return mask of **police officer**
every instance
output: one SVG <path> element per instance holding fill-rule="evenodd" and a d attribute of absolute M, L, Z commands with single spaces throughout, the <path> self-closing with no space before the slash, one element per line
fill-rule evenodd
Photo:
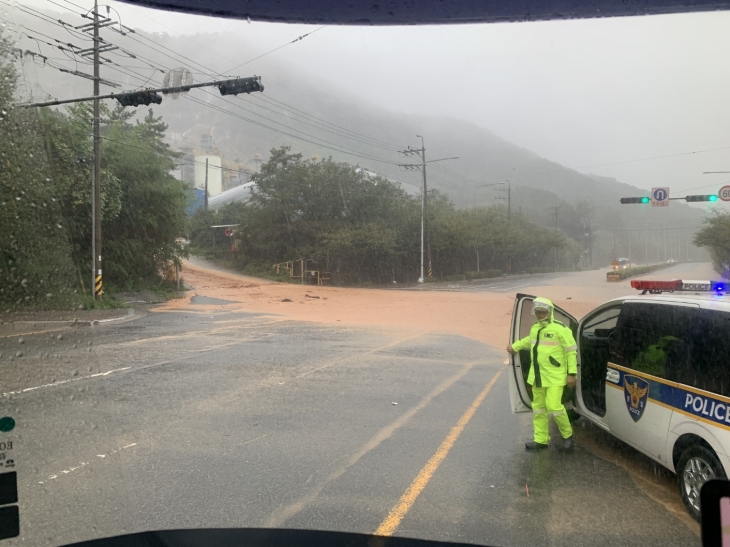
<path fill-rule="evenodd" d="M 506 347 L 509 353 L 514 354 L 522 350 L 531 350 L 531 365 L 527 380 L 532 387 L 533 399 L 532 403 L 533 413 L 534 440 L 525 444 L 526 450 L 538 450 L 548 448 L 549 438 L 548 414 L 552 415 L 562 436 L 561 449 L 568 450 L 573 448 L 572 426 L 561 401 L 565 385 L 574 388 L 576 383 L 577 365 L 576 357 L 577 347 L 571 330 L 554 318 L 552 301 L 538 296 L 533 302 L 532 313 L 536 318 L 536 322 L 532 327 L 528 336 Z"/>

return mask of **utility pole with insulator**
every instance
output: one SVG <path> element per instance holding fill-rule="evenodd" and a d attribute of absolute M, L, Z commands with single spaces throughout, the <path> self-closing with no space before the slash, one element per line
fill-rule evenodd
<path fill-rule="evenodd" d="M 411 149 L 409 145 L 408 149 L 399 151 L 402 156 L 407 157 L 413 155 L 419 155 L 422 161 L 420 165 L 408 164 L 400 164 L 401 168 L 408 170 L 416 170 L 420 169 L 422 173 L 421 227 L 420 262 L 420 275 L 417 283 L 424 283 L 424 257 L 426 225 L 427 197 L 427 184 L 425 158 L 425 144 L 422 136 L 416 135 L 422 139 L 422 147 L 419 149 Z M 430 244 L 429 246 L 429 278 L 432 274 L 430 255 Z"/>
<path fill-rule="evenodd" d="M 555 232 L 556 236 L 555 245 L 555 269 L 557 272 L 559 266 L 558 259 L 558 243 L 557 239 L 558 233 L 558 212 L 559 206 L 555 206 L 550 208 L 555 210 L 553 213 L 555 217 Z"/>
<path fill-rule="evenodd" d="M 99 100 L 100 90 L 100 60 L 99 50 L 100 46 L 98 1 L 95 0 L 94 9 L 93 42 L 93 63 L 94 67 L 93 92 L 95 98 L 93 102 L 93 154 L 94 158 L 92 202 L 93 222 L 92 235 L 93 239 L 92 246 L 92 253 L 94 298 L 100 302 L 103 293 L 102 282 L 102 262 L 101 258 L 102 248 L 101 219 L 101 189 L 100 178 L 101 172 L 100 135 L 100 104 Z"/>
<path fill-rule="evenodd" d="M 409 147 L 405 150 L 400 150 L 398 153 L 405 157 L 413 155 L 418 155 L 421 159 L 421 164 L 398 164 L 404 170 L 412 170 L 421 171 L 423 176 L 422 185 L 422 204 L 421 227 L 421 244 L 420 277 L 417 282 L 424 283 L 424 233 L 425 235 L 425 242 L 428 252 L 428 277 L 432 277 L 432 266 L 430 242 L 430 235 L 427 220 L 427 187 L 426 164 L 446 160 L 459 159 L 459 156 L 431 160 L 427 162 L 425 156 L 425 146 L 423 136 L 417 135 L 422 141 L 422 145 L 420 149 L 413 149 Z"/>
<path fill-rule="evenodd" d="M 507 183 L 507 188 L 502 188 L 498 190 L 506 193 L 506 197 L 498 196 L 497 195 L 496 199 L 501 200 L 507 200 L 507 209 L 508 209 L 507 213 L 508 226 L 511 221 L 511 182 L 505 179 L 504 183 Z"/>
<path fill-rule="evenodd" d="M 204 198 L 204 208 L 207 212 L 208 208 L 208 200 L 209 202 L 208 193 L 208 172 L 209 160 L 206 156 L 205 169 L 205 175 Z"/>

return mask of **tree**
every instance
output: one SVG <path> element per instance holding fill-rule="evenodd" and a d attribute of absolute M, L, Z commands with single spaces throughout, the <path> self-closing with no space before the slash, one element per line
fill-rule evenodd
<path fill-rule="evenodd" d="M 17 80 L 12 57 L 17 52 L 0 32 L 0 235 L 0 303 L 4 306 L 67 304 L 81 288 L 91 294 L 91 288 L 83 282 L 91 272 L 91 176 L 92 162 L 91 107 L 86 103 L 77 104 L 64 110 L 12 108 Z M 105 287 L 138 287 L 141 280 L 157 279 L 166 264 L 179 261 L 187 252 L 177 240 L 187 232 L 186 187 L 170 175 L 176 155 L 164 142 L 165 123 L 150 110 L 142 122 L 131 123 L 132 114 L 118 107 L 112 111 L 102 105 L 102 201 L 101 206 Z"/>
<path fill-rule="evenodd" d="M 171 175 L 176 155 L 164 141 L 166 126 L 150 109 L 144 120 L 131 125 L 119 106 L 109 117 L 102 140 L 102 169 L 108 171 L 119 183 L 121 195 L 119 212 L 109 218 L 102 217 L 102 231 L 104 238 L 105 269 L 109 282 L 121 286 L 133 285 L 140 279 L 155 278 L 166 263 L 178 262 L 188 253 L 178 240 L 187 232 L 186 201 L 186 186 Z"/>
<path fill-rule="evenodd" d="M 46 159 L 45 141 L 42 137 L 42 124 L 37 112 L 12 109 L 16 81 L 12 57 L 14 51 L 0 29 L 0 302 L 4 308 L 23 306 L 35 306 L 66 303 L 73 295 L 72 291 L 79 287 L 71 258 L 71 251 L 67 236 L 68 227 L 60 209 L 54 175 Z"/>
<path fill-rule="evenodd" d="M 694 237 L 694 244 L 698 246 L 708 248 L 716 271 L 725 277 L 730 276 L 730 213 L 715 210 L 712 215 L 705 219 L 706 226 L 701 229 Z"/>

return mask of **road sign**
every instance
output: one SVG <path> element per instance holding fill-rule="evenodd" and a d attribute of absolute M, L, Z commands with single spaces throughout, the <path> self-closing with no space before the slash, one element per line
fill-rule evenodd
<path fill-rule="evenodd" d="M 730 201 L 730 186 L 724 186 L 719 190 L 718 194 L 719 198 L 724 201 Z"/>
<path fill-rule="evenodd" d="M 651 207 L 667 207 L 669 204 L 669 187 L 653 187 L 651 194 Z"/>

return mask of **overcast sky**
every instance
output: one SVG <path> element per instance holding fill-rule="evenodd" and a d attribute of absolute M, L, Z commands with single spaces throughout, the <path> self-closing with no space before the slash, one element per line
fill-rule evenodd
<path fill-rule="evenodd" d="M 252 72 L 264 73 L 268 62 L 291 62 L 338 87 L 389 109 L 412 113 L 445 115 L 469 120 L 522 147 L 582 172 L 611 176 L 640 187 L 668 185 L 673 193 L 705 185 L 697 193 L 712 193 L 730 179 L 730 175 L 702 175 L 702 171 L 730 171 L 730 31 L 730 13 L 716 12 L 631 18 L 499 24 L 414 27 L 328 27 L 246 66 Z M 196 32 L 241 32 L 257 48 L 245 52 L 213 51 L 200 47 L 196 60 L 203 63 L 214 54 L 240 63 L 277 47 L 319 27 L 313 26 L 257 23 L 169 13 L 113 2 L 125 25 L 156 32 L 187 35 L 205 45 Z M 700 153 L 646 161 L 629 161 L 692 152 Z M 33 4 L 50 10 L 55 6 L 46 0 L 32 0 Z M 713 152 L 698 152 L 725 147 Z"/>

